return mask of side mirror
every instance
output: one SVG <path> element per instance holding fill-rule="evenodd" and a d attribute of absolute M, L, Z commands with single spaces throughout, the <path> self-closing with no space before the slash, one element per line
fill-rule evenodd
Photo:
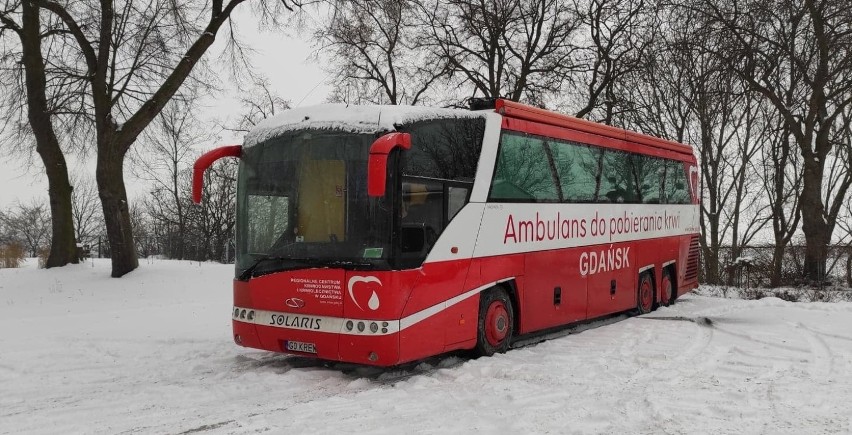
<path fill-rule="evenodd" d="M 220 147 L 205 153 L 197 159 L 193 167 L 193 184 L 192 188 L 193 202 L 197 204 L 201 202 L 202 191 L 203 187 L 203 175 L 206 169 L 208 168 L 217 160 L 224 157 L 240 157 L 242 147 L 238 145 Z"/>
<path fill-rule="evenodd" d="M 370 148 L 368 164 L 368 194 L 372 197 L 380 197 L 384 196 L 386 190 L 387 174 L 387 162 L 388 156 L 392 150 L 398 147 L 405 149 L 410 149 L 411 145 L 411 138 L 409 133 L 393 132 L 382 136 L 375 141 Z"/>

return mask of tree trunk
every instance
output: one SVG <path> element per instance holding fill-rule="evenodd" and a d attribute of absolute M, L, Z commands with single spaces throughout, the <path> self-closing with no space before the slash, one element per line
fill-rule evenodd
<path fill-rule="evenodd" d="M 183 261 L 185 254 L 184 250 L 186 234 L 186 218 L 184 215 L 184 211 L 181 200 L 179 178 L 179 169 L 176 162 L 172 167 L 172 193 L 176 208 L 178 221 L 179 237 L 180 242 L 178 246 L 176 258 Z"/>
<path fill-rule="evenodd" d="M 783 259 L 785 247 L 784 245 L 780 244 L 776 241 L 773 251 L 772 264 L 772 273 L 770 279 L 770 287 L 775 288 L 780 287 L 782 278 L 782 273 Z"/>
<path fill-rule="evenodd" d="M 719 285 L 722 283 L 721 276 L 722 267 L 720 259 L 721 243 L 719 239 L 719 213 L 707 213 L 702 210 L 701 219 L 702 237 L 701 242 L 702 254 L 704 269 L 704 282 L 711 285 Z M 714 201 L 711 194 L 710 202 Z"/>
<path fill-rule="evenodd" d="M 803 191 L 801 195 L 802 229 L 805 236 L 806 246 L 804 264 L 804 277 L 811 282 L 822 282 L 825 278 L 828 244 L 831 236 L 832 228 L 825 219 L 825 211 L 822 196 L 823 168 L 819 163 L 812 158 L 804 157 Z"/>
<path fill-rule="evenodd" d="M 56 144 L 56 149 L 44 152 L 41 146 L 37 146 L 37 150 L 42 157 L 47 173 L 49 189 L 49 199 L 51 215 L 52 233 L 50 252 L 45 265 L 46 268 L 57 267 L 79 262 L 74 230 L 71 195 L 72 187 L 69 182 L 67 168 L 64 157 Z M 52 154 L 46 159 L 45 154 Z"/>
<path fill-rule="evenodd" d="M 712 285 L 717 285 L 721 282 L 719 274 L 720 268 L 718 251 L 717 249 L 714 253 L 712 248 L 708 247 L 702 249 L 702 253 L 704 266 L 704 283 Z"/>
<path fill-rule="evenodd" d="M 78 262 L 73 223 L 71 193 L 72 188 L 69 181 L 66 162 L 51 123 L 46 94 L 46 78 L 44 61 L 41 51 L 41 42 L 39 12 L 38 7 L 29 2 L 23 2 L 22 13 L 23 26 L 20 33 L 22 45 L 22 60 L 24 65 L 27 96 L 28 119 L 36 140 L 36 149 L 42 160 L 48 179 L 48 186 L 52 225 L 51 248 L 45 267 L 50 268 Z"/>
<path fill-rule="evenodd" d="M 138 260 L 133 238 L 129 209 L 123 176 L 123 156 L 112 156 L 105 152 L 99 152 L 97 161 L 96 176 L 100 198 L 102 203 L 104 218 L 111 255 L 112 277 L 121 277 L 138 267 Z"/>

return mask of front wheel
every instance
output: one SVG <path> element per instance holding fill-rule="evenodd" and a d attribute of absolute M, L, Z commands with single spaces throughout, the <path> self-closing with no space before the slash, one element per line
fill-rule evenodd
<path fill-rule="evenodd" d="M 639 315 L 648 313 L 652 311 L 654 302 L 654 288 L 653 281 L 649 273 L 646 272 L 641 274 L 639 278 L 637 310 Z"/>
<path fill-rule="evenodd" d="M 508 349 L 513 333 L 513 308 L 507 292 L 503 288 L 495 287 L 483 293 L 480 300 L 480 304 L 478 324 L 478 333 L 476 349 L 477 353 L 482 356 L 490 356 L 496 353 L 503 353 Z"/>

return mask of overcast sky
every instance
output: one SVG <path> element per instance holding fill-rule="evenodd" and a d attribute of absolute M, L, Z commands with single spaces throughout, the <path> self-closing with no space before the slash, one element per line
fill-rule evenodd
<path fill-rule="evenodd" d="M 307 37 L 291 37 L 273 32 L 262 32 L 257 30 L 256 19 L 245 13 L 237 17 L 242 37 L 258 52 L 252 57 L 256 68 L 269 79 L 273 91 L 286 100 L 289 100 L 294 107 L 324 103 L 330 89 L 326 83 L 326 73 L 314 62 L 310 60 L 313 49 Z M 47 203 L 47 184 L 40 160 L 36 154 L 31 163 L 26 159 L 3 154 L 0 158 L 0 210 L 6 209 L 17 201 L 26 203 L 36 198 Z M 234 116 L 239 112 L 239 102 L 222 96 L 220 105 L 212 102 L 209 117 L 222 119 Z M 125 179 L 130 199 L 145 193 L 147 187 L 126 170 Z M 70 170 L 83 173 L 94 180 L 94 155 L 89 162 L 69 161 Z M 239 142 L 240 138 L 226 137 L 221 140 L 230 144 Z M 222 144 L 214 143 L 206 146 L 200 145 L 199 149 L 209 149 Z"/>

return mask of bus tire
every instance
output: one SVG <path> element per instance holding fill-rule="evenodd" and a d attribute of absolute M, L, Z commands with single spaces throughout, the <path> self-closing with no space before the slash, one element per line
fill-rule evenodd
<path fill-rule="evenodd" d="M 637 311 L 640 315 L 648 313 L 652 311 L 654 307 L 654 284 L 650 273 L 644 271 L 639 278 L 639 283 L 637 291 Z"/>
<path fill-rule="evenodd" d="M 480 299 L 476 353 L 481 356 L 490 356 L 496 353 L 503 353 L 508 349 L 514 330 L 514 313 L 511 301 L 505 289 L 497 286 L 484 292 Z"/>
<path fill-rule="evenodd" d="M 667 268 L 663 270 L 661 282 L 661 305 L 665 306 L 669 306 L 673 303 L 675 298 L 673 281 L 671 275 L 671 270 Z"/>

